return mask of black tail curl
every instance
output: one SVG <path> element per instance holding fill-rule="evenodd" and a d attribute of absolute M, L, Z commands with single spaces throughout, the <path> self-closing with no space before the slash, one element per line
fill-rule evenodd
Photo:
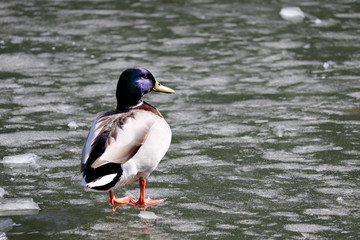
<path fill-rule="evenodd" d="M 104 176 L 111 174 L 117 174 L 115 178 L 110 182 L 102 186 L 92 187 L 90 188 L 97 190 L 109 190 L 116 185 L 116 184 L 121 176 L 123 171 L 122 172 L 121 164 L 109 163 L 106 164 L 95 169 L 90 167 L 87 168 L 84 174 L 86 183 L 89 183 L 93 182 Z"/>

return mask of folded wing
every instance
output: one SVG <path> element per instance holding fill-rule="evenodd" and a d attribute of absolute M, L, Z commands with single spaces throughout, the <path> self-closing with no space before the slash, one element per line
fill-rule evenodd
<path fill-rule="evenodd" d="M 154 119 L 149 112 L 136 110 L 124 113 L 108 112 L 100 114 L 93 124 L 83 148 L 81 170 L 84 177 L 83 183 L 87 186 L 93 188 L 99 188 L 100 185 L 107 188 L 111 185 L 115 185 L 122 173 L 121 164 L 125 163 L 135 155 L 141 147 L 148 135 L 151 128 L 154 123 Z"/>

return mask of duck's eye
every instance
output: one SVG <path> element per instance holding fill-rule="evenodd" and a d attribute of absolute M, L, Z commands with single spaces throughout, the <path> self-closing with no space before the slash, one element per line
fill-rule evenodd
<path fill-rule="evenodd" d="M 141 77 L 147 79 L 149 78 L 148 74 L 142 74 Z"/>

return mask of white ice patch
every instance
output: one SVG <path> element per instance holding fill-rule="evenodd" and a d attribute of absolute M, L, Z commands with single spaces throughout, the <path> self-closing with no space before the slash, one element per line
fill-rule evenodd
<path fill-rule="evenodd" d="M 150 220 L 157 219 L 158 217 L 154 212 L 146 211 L 140 211 L 139 216 L 140 218 Z"/>
<path fill-rule="evenodd" d="M 20 167 L 37 166 L 36 162 L 40 157 L 35 154 L 29 153 L 30 154 L 25 154 L 9 156 L 4 157 L 2 161 L 2 164 L 7 167 Z"/>
<path fill-rule="evenodd" d="M 69 128 L 71 129 L 75 129 L 79 126 L 78 125 L 75 121 L 70 121 L 68 125 Z"/>
<path fill-rule="evenodd" d="M 298 223 L 300 224 L 286 224 L 284 227 L 286 230 L 295 232 L 306 233 L 313 233 L 330 230 L 330 227 L 325 226 L 316 224 L 304 224 Z"/>
<path fill-rule="evenodd" d="M 0 232 L 5 232 L 10 231 L 15 224 L 11 218 L 0 218 Z M 1 236 L 0 239 L 1 240 Z"/>
<path fill-rule="evenodd" d="M 295 23 L 302 22 L 305 17 L 305 15 L 303 11 L 298 7 L 283 7 L 280 12 L 280 16 L 285 20 Z"/>
<path fill-rule="evenodd" d="M 4 198 L 3 197 L 6 193 L 6 191 L 2 188 L 0 186 L 0 198 Z"/>
<path fill-rule="evenodd" d="M 32 198 L 13 198 L 9 199 L 8 198 L 0 200 L 0 216 L 24 215 L 31 215 L 36 214 L 38 213 L 40 209 L 37 203 L 34 202 Z"/>
<path fill-rule="evenodd" d="M 49 66 L 50 65 L 48 61 L 44 59 L 42 59 L 34 55 L 26 54 L 2 54 L 2 56 L 0 59 L 0 70 L 3 71 L 15 71 L 17 70 L 23 73 L 27 70 L 31 70 L 32 71 Z"/>
<path fill-rule="evenodd" d="M 304 212 L 305 214 L 310 215 L 328 216 L 347 216 L 349 215 L 349 211 L 346 209 L 340 209 L 342 208 L 335 209 L 319 208 L 317 209 L 306 209 Z"/>
<path fill-rule="evenodd" d="M 5 233 L 4 232 L 0 232 L 0 240 L 8 240 L 8 239 Z"/>
<path fill-rule="evenodd" d="M 348 96 L 358 99 L 360 99 L 360 92 L 354 92 L 347 94 Z"/>

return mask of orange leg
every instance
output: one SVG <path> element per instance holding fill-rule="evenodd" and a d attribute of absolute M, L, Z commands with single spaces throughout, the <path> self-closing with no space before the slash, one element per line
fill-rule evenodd
<path fill-rule="evenodd" d="M 129 197 L 120 198 L 116 198 L 113 193 L 111 189 L 109 192 L 109 201 L 112 205 L 117 204 L 126 204 L 131 203 L 137 205 L 144 205 L 142 206 L 149 205 L 155 205 L 160 203 L 164 201 L 162 200 L 153 200 L 150 198 L 145 198 L 145 190 L 146 180 L 141 178 L 139 181 L 140 189 L 140 196 L 138 200 L 135 200 Z"/>
<path fill-rule="evenodd" d="M 140 189 L 140 196 L 138 200 L 133 202 L 132 200 L 132 203 L 136 205 L 144 205 L 142 206 L 149 205 L 155 205 L 160 203 L 164 201 L 162 200 L 154 200 L 149 197 L 147 198 L 145 198 L 145 190 L 146 180 L 141 178 L 139 181 Z"/>
<path fill-rule="evenodd" d="M 133 199 L 129 197 L 118 198 L 117 199 L 114 195 L 111 189 L 109 192 L 109 201 L 112 205 L 117 204 L 127 204 L 135 200 L 133 200 Z"/>

